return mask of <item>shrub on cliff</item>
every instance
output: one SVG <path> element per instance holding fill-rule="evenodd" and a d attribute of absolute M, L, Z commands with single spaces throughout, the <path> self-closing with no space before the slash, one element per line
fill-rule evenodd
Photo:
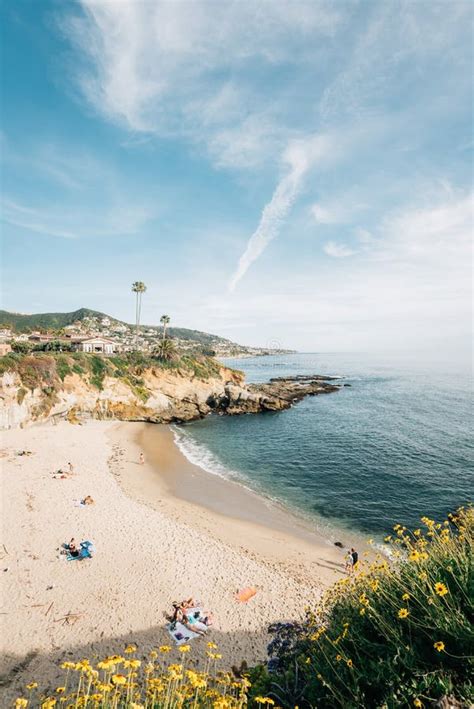
<path fill-rule="evenodd" d="M 273 656 L 268 667 L 253 668 L 251 698 L 266 693 L 281 707 L 363 708 L 428 707 L 441 697 L 454 695 L 466 708 L 473 702 L 474 608 L 473 566 L 474 510 L 462 510 L 441 524 L 423 517 L 424 533 L 420 528 L 410 532 L 399 524 L 394 527 L 395 534 L 386 537 L 394 561 L 390 564 L 379 555 L 372 563 L 365 565 L 355 577 L 341 580 L 327 593 L 316 613 L 308 610 L 306 622 L 300 625 L 283 624 L 273 629 L 276 636 L 270 646 Z"/>

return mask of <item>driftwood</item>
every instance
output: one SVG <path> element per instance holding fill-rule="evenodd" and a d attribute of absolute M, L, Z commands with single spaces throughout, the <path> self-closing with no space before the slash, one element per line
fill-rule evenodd
<path fill-rule="evenodd" d="M 62 625 L 73 625 L 85 614 L 81 613 L 72 613 L 70 610 L 66 615 L 56 619 L 54 619 L 54 622 L 62 622 Z"/>

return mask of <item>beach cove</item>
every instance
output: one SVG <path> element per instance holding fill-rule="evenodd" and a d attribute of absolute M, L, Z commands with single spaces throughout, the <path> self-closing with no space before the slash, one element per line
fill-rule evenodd
<path fill-rule="evenodd" d="M 299 519 L 242 486 L 210 474 L 191 463 L 179 452 L 169 427 L 138 423 L 90 421 L 80 425 L 52 423 L 4 432 L 2 467 L 4 498 L 2 542 L 2 655 L 1 680 L 7 700 L 16 697 L 30 677 L 42 677 L 45 685 L 56 686 L 62 675 L 59 665 L 65 659 L 96 658 L 119 652 L 130 642 L 137 643 L 139 656 L 171 640 L 166 630 L 164 613 L 170 610 L 172 602 L 192 595 L 214 614 L 215 622 L 207 637 L 218 645 L 223 668 L 265 659 L 269 623 L 302 619 L 306 606 L 316 604 L 322 590 L 340 577 L 343 570 L 343 551 L 317 535 Z M 96 551 L 92 560 L 67 562 L 57 549 L 71 538 L 93 541 Z M 192 660 L 202 664 L 207 650 L 206 638 L 192 643 Z M 234 593 L 250 585 L 258 591 L 248 604 L 237 603 Z M 72 462 L 75 474 L 68 479 L 52 478 L 52 473 Z M 77 502 L 90 494 L 96 503 L 85 508 Z M 139 465 L 140 450 L 145 452 L 145 465 Z M 32 451 L 30 456 L 17 456 L 21 450 Z"/>

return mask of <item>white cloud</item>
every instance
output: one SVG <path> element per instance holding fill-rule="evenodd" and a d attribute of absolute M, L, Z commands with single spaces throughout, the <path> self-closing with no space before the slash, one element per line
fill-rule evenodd
<path fill-rule="evenodd" d="M 109 204 L 101 208 L 88 208 L 86 212 L 79 206 L 59 206 L 55 203 L 36 207 L 22 203 L 17 200 L 5 198 L 2 202 L 2 218 L 4 222 L 39 234 L 64 238 L 101 237 L 137 234 L 152 217 L 153 213 L 145 207 L 137 205 Z"/>
<path fill-rule="evenodd" d="M 317 223 L 325 225 L 345 224 L 351 222 L 361 213 L 367 209 L 367 205 L 360 201 L 355 201 L 349 194 L 340 194 L 338 198 L 313 204 L 310 210 L 313 217 Z"/>
<path fill-rule="evenodd" d="M 266 157 L 273 155 L 273 142 L 263 135 L 279 134 L 282 145 L 288 140 L 293 128 L 276 115 L 280 109 L 287 110 L 286 101 L 274 95 L 271 102 L 267 100 L 268 90 L 262 90 L 266 71 L 282 63 L 303 65 L 315 50 L 315 40 L 331 37 L 347 12 L 346 8 L 321 0 L 317 3 L 305 0 L 300 2 L 261 0 L 257 3 L 172 2 L 168 0 L 104 2 L 100 0 L 80 0 L 81 13 L 63 17 L 61 23 L 66 35 L 80 51 L 80 59 L 75 68 L 80 91 L 100 115 L 133 131 L 177 135 L 206 146 L 218 166 L 254 165 L 258 157 L 263 157 L 262 142 L 267 145 Z M 239 160 L 237 143 L 243 145 L 243 155 Z M 256 121 L 264 124 L 259 131 Z"/>
<path fill-rule="evenodd" d="M 333 241 L 329 241 L 324 245 L 323 249 L 326 254 L 332 257 L 337 258 L 345 258 L 353 255 L 357 252 L 352 249 L 346 245 L 337 243 Z"/>
<path fill-rule="evenodd" d="M 270 243 L 277 235 L 282 224 L 298 195 L 303 180 L 308 170 L 318 163 L 326 161 L 335 151 L 333 139 L 329 135 L 316 136 L 293 141 L 288 145 L 283 157 L 283 161 L 288 170 L 278 184 L 269 203 L 264 208 L 257 228 L 250 238 L 229 284 L 229 290 L 233 291 L 252 263 L 256 261 Z"/>

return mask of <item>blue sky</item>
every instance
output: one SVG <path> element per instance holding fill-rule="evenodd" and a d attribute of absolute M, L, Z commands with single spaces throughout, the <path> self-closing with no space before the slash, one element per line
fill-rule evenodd
<path fill-rule="evenodd" d="M 131 321 L 135 310 L 129 284 L 142 279 L 149 286 L 143 304 L 143 321 L 154 324 L 166 312 L 175 324 L 214 332 L 247 344 L 291 346 L 304 350 L 418 349 L 465 343 L 470 333 L 472 208 L 472 4 L 468 2 L 263 2 L 187 2 L 82 0 L 75 2 L 21 1 L 2 4 L 2 174 L 3 308 L 23 312 L 63 311 L 88 306 Z"/>

